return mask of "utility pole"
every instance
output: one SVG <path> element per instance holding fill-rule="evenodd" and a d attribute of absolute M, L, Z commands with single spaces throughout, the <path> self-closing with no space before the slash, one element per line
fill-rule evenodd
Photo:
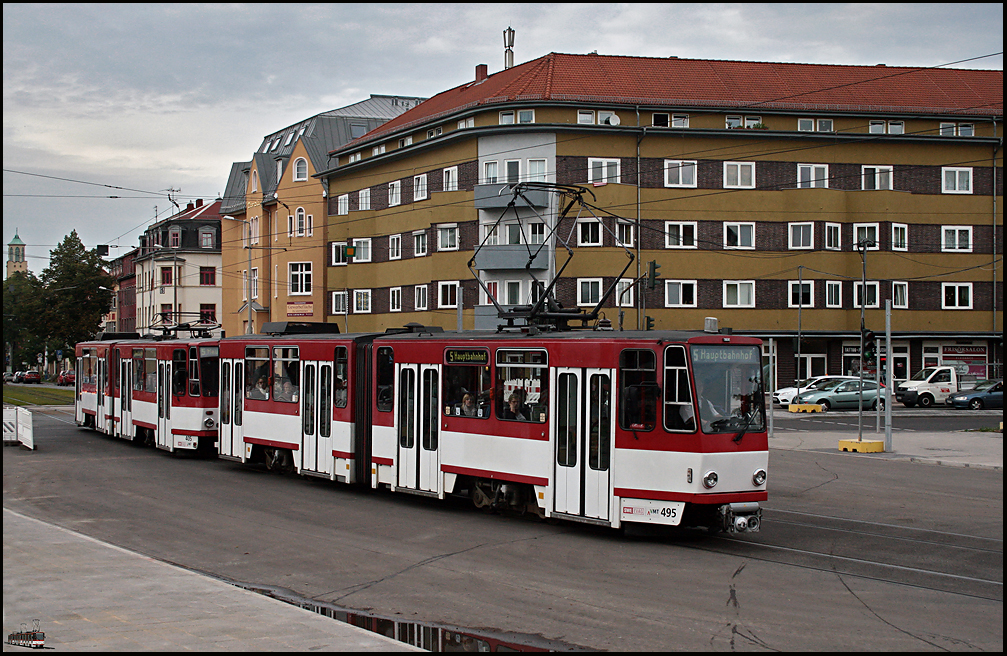
<path fill-rule="evenodd" d="M 863 391 L 864 351 L 865 316 L 865 307 L 867 299 L 866 276 L 866 251 L 875 245 L 874 240 L 863 239 L 856 244 L 862 260 L 862 282 L 859 299 L 861 312 L 860 333 L 858 404 L 858 442 L 862 441 L 863 423 Z"/>

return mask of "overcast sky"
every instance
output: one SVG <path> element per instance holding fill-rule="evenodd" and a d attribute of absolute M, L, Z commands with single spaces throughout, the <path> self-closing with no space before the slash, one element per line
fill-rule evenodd
<path fill-rule="evenodd" d="M 223 192 L 231 162 L 248 160 L 265 135 L 318 113 L 382 94 L 428 97 L 473 79 L 476 64 L 486 63 L 491 74 L 503 69 L 503 30 L 510 25 L 516 31 L 515 64 L 553 52 L 834 64 L 934 66 L 974 59 L 957 67 L 1003 70 L 1003 4 L 740 5 L 680 4 L 285 5 L 53 5 L 3 4 L 3 237 L 5 246 L 17 232 L 28 246 L 29 266 L 37 275 L 48 265 L 48 252 L 75 228 L 86 246 L 111 244 L 110 258 L 126 253 L 157 213 L 161 219 L 170 214 L 166 189 L 180 189 L 178 201 L 216 198 Z"/>

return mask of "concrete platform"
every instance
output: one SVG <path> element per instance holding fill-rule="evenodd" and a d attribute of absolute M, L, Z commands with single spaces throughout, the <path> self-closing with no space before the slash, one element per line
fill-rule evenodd
<path fill-rule="evenodd" d="M 375 633 L 176 567 L 4 509 L 3 516 L 3 637 L 38 618 L 46 635 L 45 648 L 66 651 L 275 651 L 292 652 L 323 651 L 379 652 L 394 651 L 424 651 Z M 28 651 L 4 642 L 3 651 Z"/>

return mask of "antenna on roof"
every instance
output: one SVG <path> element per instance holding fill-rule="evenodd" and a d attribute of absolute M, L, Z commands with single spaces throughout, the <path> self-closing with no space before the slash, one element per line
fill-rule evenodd
<path fill-rule="evenodd" d="M 515 31 L 509 26 L 503 33 L 505 50 L 504 55 L 504 69 L 506 70 L 514 66 L 513 53 L 514 39 Z"/>

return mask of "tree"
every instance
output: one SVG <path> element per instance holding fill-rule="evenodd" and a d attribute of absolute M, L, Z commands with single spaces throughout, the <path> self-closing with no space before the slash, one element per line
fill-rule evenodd
<path fill-rule="evenodd" d="M 15 272 L 3 282 L 3 331 L 6 355 L 10 357 L 9 366 L 11 370 L 21 370 L 23 366 L 36 364 L 36 354 L 44 350 L 46 330 L 42 318 L 44 304 L 42 296 L 42 283 L 32 272 Z"/>
<path fill-rule="evenodd" d="M 42 273 L 41 279 L 44 286 L 44 317 L 51 348 L 72 348 L 78 342 L 92 339 L 101 328 L 101 318 L 111 307 L 114 280 L 104 269 L 105 264 L 95 248 L 87 251 L 74 229 L 50 254 L 50 264 Z"/>

